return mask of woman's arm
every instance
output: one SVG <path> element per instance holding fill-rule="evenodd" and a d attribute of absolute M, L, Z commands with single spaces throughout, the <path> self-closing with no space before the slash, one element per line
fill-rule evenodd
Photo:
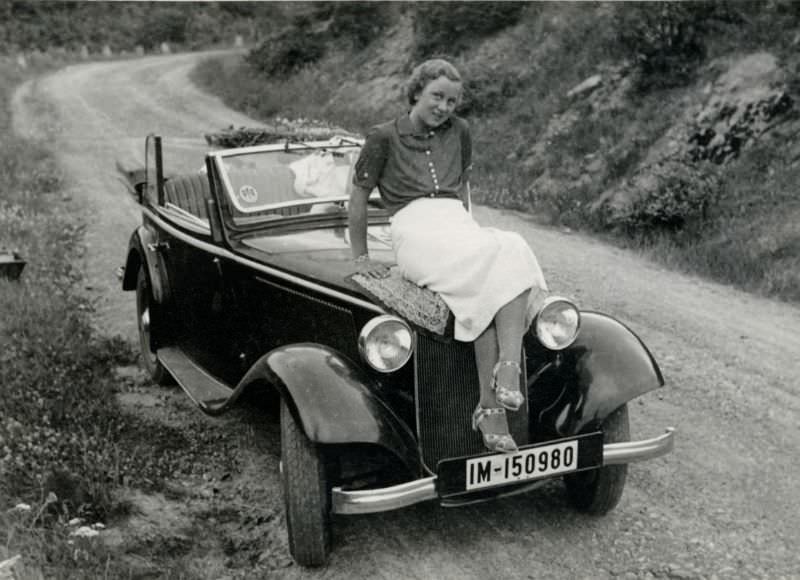
<path fill-rule="evenodd" d="M 353 184 L 350 194 L 349 213 L 348 213 L 351 250 L 356 266 L 357 272 L 373 278 L 386 278 L 389 274 L 389 268 L 383 263 L 371 261 L 368 254 L 367 239 L 367 205 L 369 196 L 371 192 L 369 189 Z"/>

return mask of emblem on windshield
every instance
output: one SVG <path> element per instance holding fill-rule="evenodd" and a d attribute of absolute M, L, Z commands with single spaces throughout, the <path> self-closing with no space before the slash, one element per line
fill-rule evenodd
<path fill-rule="evenodd" d="M 248 185 L 243 185 L 239 190 L 238 194 L 240 199 L 244 202 L 249 203 L 253 203 L 257 202 L 258 198 L 258 193 L 256 189 L 252 186 Z"/>

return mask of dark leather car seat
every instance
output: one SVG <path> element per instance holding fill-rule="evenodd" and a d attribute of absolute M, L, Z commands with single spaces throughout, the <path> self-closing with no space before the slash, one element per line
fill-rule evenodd
<path fill-rule="evenodd" d="M 165 203 L 170 203 L 202 219 L 209 219 L 206 207 L 206 199 L 211 197 L 210 188 L 207 175 L 202 174 L 170 176 L 164 183 Z M 296 215 L 309 212 L 311 205 L 304 205 L 254 212 L 248 215 L 257 216 L 274 214 L 286 216 Z M 284 199 L 293 199 L 297 198 L 296 194 L 292 191 L 290 195 L 285 195 Z"/>
<path fill-rule="evenodd" d="M 211 197 L 210 188 L 207 175 L 203 174 L 193 174 L 170 177 L 164 183 L 165 202 L 170 203 L 202 219 L 207 219 L 206 200 Z"/>

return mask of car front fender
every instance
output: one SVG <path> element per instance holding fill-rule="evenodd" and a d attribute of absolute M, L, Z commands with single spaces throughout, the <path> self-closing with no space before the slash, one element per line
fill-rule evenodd
<path fill-rule="evenodd" d="M 135 290 L 136 284 L 137 270 L 143 262 L 146 266 L 154 301 L 159 304 L 166 304 L 170 296 L 170 289 L 168 281 L 168 275 L 163 260 L 160 255 L 156 232 L 142 224 L 133 233 L 129 241 L 127 257 L 122 282 L 122 290 Z"/>
<path fill-rule="evenodd" d="M 534 398 L 537 387 L 560 393 L 547 407 L 537 413 L 537 430 L 544 433 L 570 436 L 599 427 L 605 418 L 622 405 L 639 396 L 664 385 L 664 379 L 656 361 L 641 339 L 625 325 L 610 316 L 594 312 L 581 312 L 581 331 L 575 342 L 556 357 L 555 361 L 531 381 L 530 389 Z"/>
<path fill-rule="evenodd" d="M 413 473 L 418 473 L 421 468 L 415 437 L 411 431 L 384 402 L 375 395 L 376 385 L 366 373 L 346 357 L 330 348 L 316 343 L 300 343 L 277 348 L 262 356 L 249 370 L 237 386 L 234 397 L 247 390 L 267 382 L 278 389 L 311 441 L 320 444 L 374 444 L 394 453 Z"/>

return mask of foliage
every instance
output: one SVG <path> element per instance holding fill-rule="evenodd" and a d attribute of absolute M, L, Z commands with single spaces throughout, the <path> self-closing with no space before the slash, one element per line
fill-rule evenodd
<path fill-rule="evenodd" d="M 291 27 L 287 28 L 264 41 L 256 48 L 250 51 L 246 58 L 247 63 L 257 71 L 269 77 L 285 78 L 305 67 L 318 61 L 324 55 L 326 34 L 312 29 L 309 22 L 302 20 Z"/>
<path fill-rule="evenodd" d="M 524 83 L 520 76 L 510 75 L 498 75 L 492 66 L 479 62 L 464 61 L 457 64 L 464 79 L 464 88 L 462 100 L 458 109 L 458 114 L 464 116 L 485 114 L 505 106 L 509 99 L 519 93 Z"/>
<path fill-rule="evenodd" d="M 459 54 L 482 38 L 491 35 L 517 23 L 526 7 L 526 2 L 508 1 L 502 2 L 476 1 L 459 3 L 449 2 L 422 2 L 415 5 L 414 36 L 415 41 L 414 58 L 420 60 L 438 54 L 444 54 L 454 56 Z"/>
<path fill-rule="evenodd" d="M 246 60 L 252 68 L 268 76 L 284 79 L 302 69 L 319 61 L 330 47 L 344 42 L 357 50 L 364 48 L 381 34 L 390 23 L 394 8 L 390 3 L 355 1 L 334 3 L 316 2 L 306 5 L 301 4 L 289 14 L 289 21 L 277 32 L 269 37 L 249 53 Z"/>
<path fill-rule="evenodd" d="M 37 2 L 33 0 L 7 0 L 0 3 L 0 52 L 43 50 L 58 48 L 76 51 L 83 45 L 95 52 L 106 45 L 116 51 L 124 50 L 131 51 L 138 45 L 153 48 L 164 42 L 195 47 L 212 45 L 224 38 L 232 38 L 234 34 L 254 34 L 259 30 L 271 28 L 271 21 L 281 8 L 271 3 L 232 2 L 192 3 L 191 8 L 168 2 Z"/>
<path fill-rule="evenodd" d="M 166 6 L 160 10 L 147 13 L 140 25 L 136 36 L 138 43 L 150 50 L 163 42 L 182 44 L 186 41 L 186 28 L 189 21 L 189 12 L 182 8 Z"/>
<path fill-rule="evenodd" d="M 384 30 L 391 24 L 394 8 L 390 2 L 356 1 L 332 3 L 331 23 L 329 28 L 332 39 L 349 39 L 357 49 L 364 48 L 381 35 Z"/>
<path fill-rule="evenodd" d="M 734 23 L 741 17 L 730 4 L 717 1 L 697 2 L 670 2 L 624 4 L 616 13 L 617 17 L 615 28 L 622 47 L 636 60 L 640 70 L 639 88 L 644 91 L 682 85 L 691 79 L 697 66 L 704 60 L 707 50 L 707 36 L 724 23 Z"/>
<path fill-rule="evenodd" d="M 630 196 L 634 201 L 627 207 L 609 218 L 609 223 L 631 233 L 654 228 L 664 228 L 670 230 L 679 230 L 691 221 L 705 216 L 709 205 L 715 202 L 719 192 L 719 181 L 714 171 L 709 168 L 707 164 L 702 167 L 675 160 L 666 160 L 658 163 L 640 167 L 635 175 L 621 187 L 631 190 Z"/>

